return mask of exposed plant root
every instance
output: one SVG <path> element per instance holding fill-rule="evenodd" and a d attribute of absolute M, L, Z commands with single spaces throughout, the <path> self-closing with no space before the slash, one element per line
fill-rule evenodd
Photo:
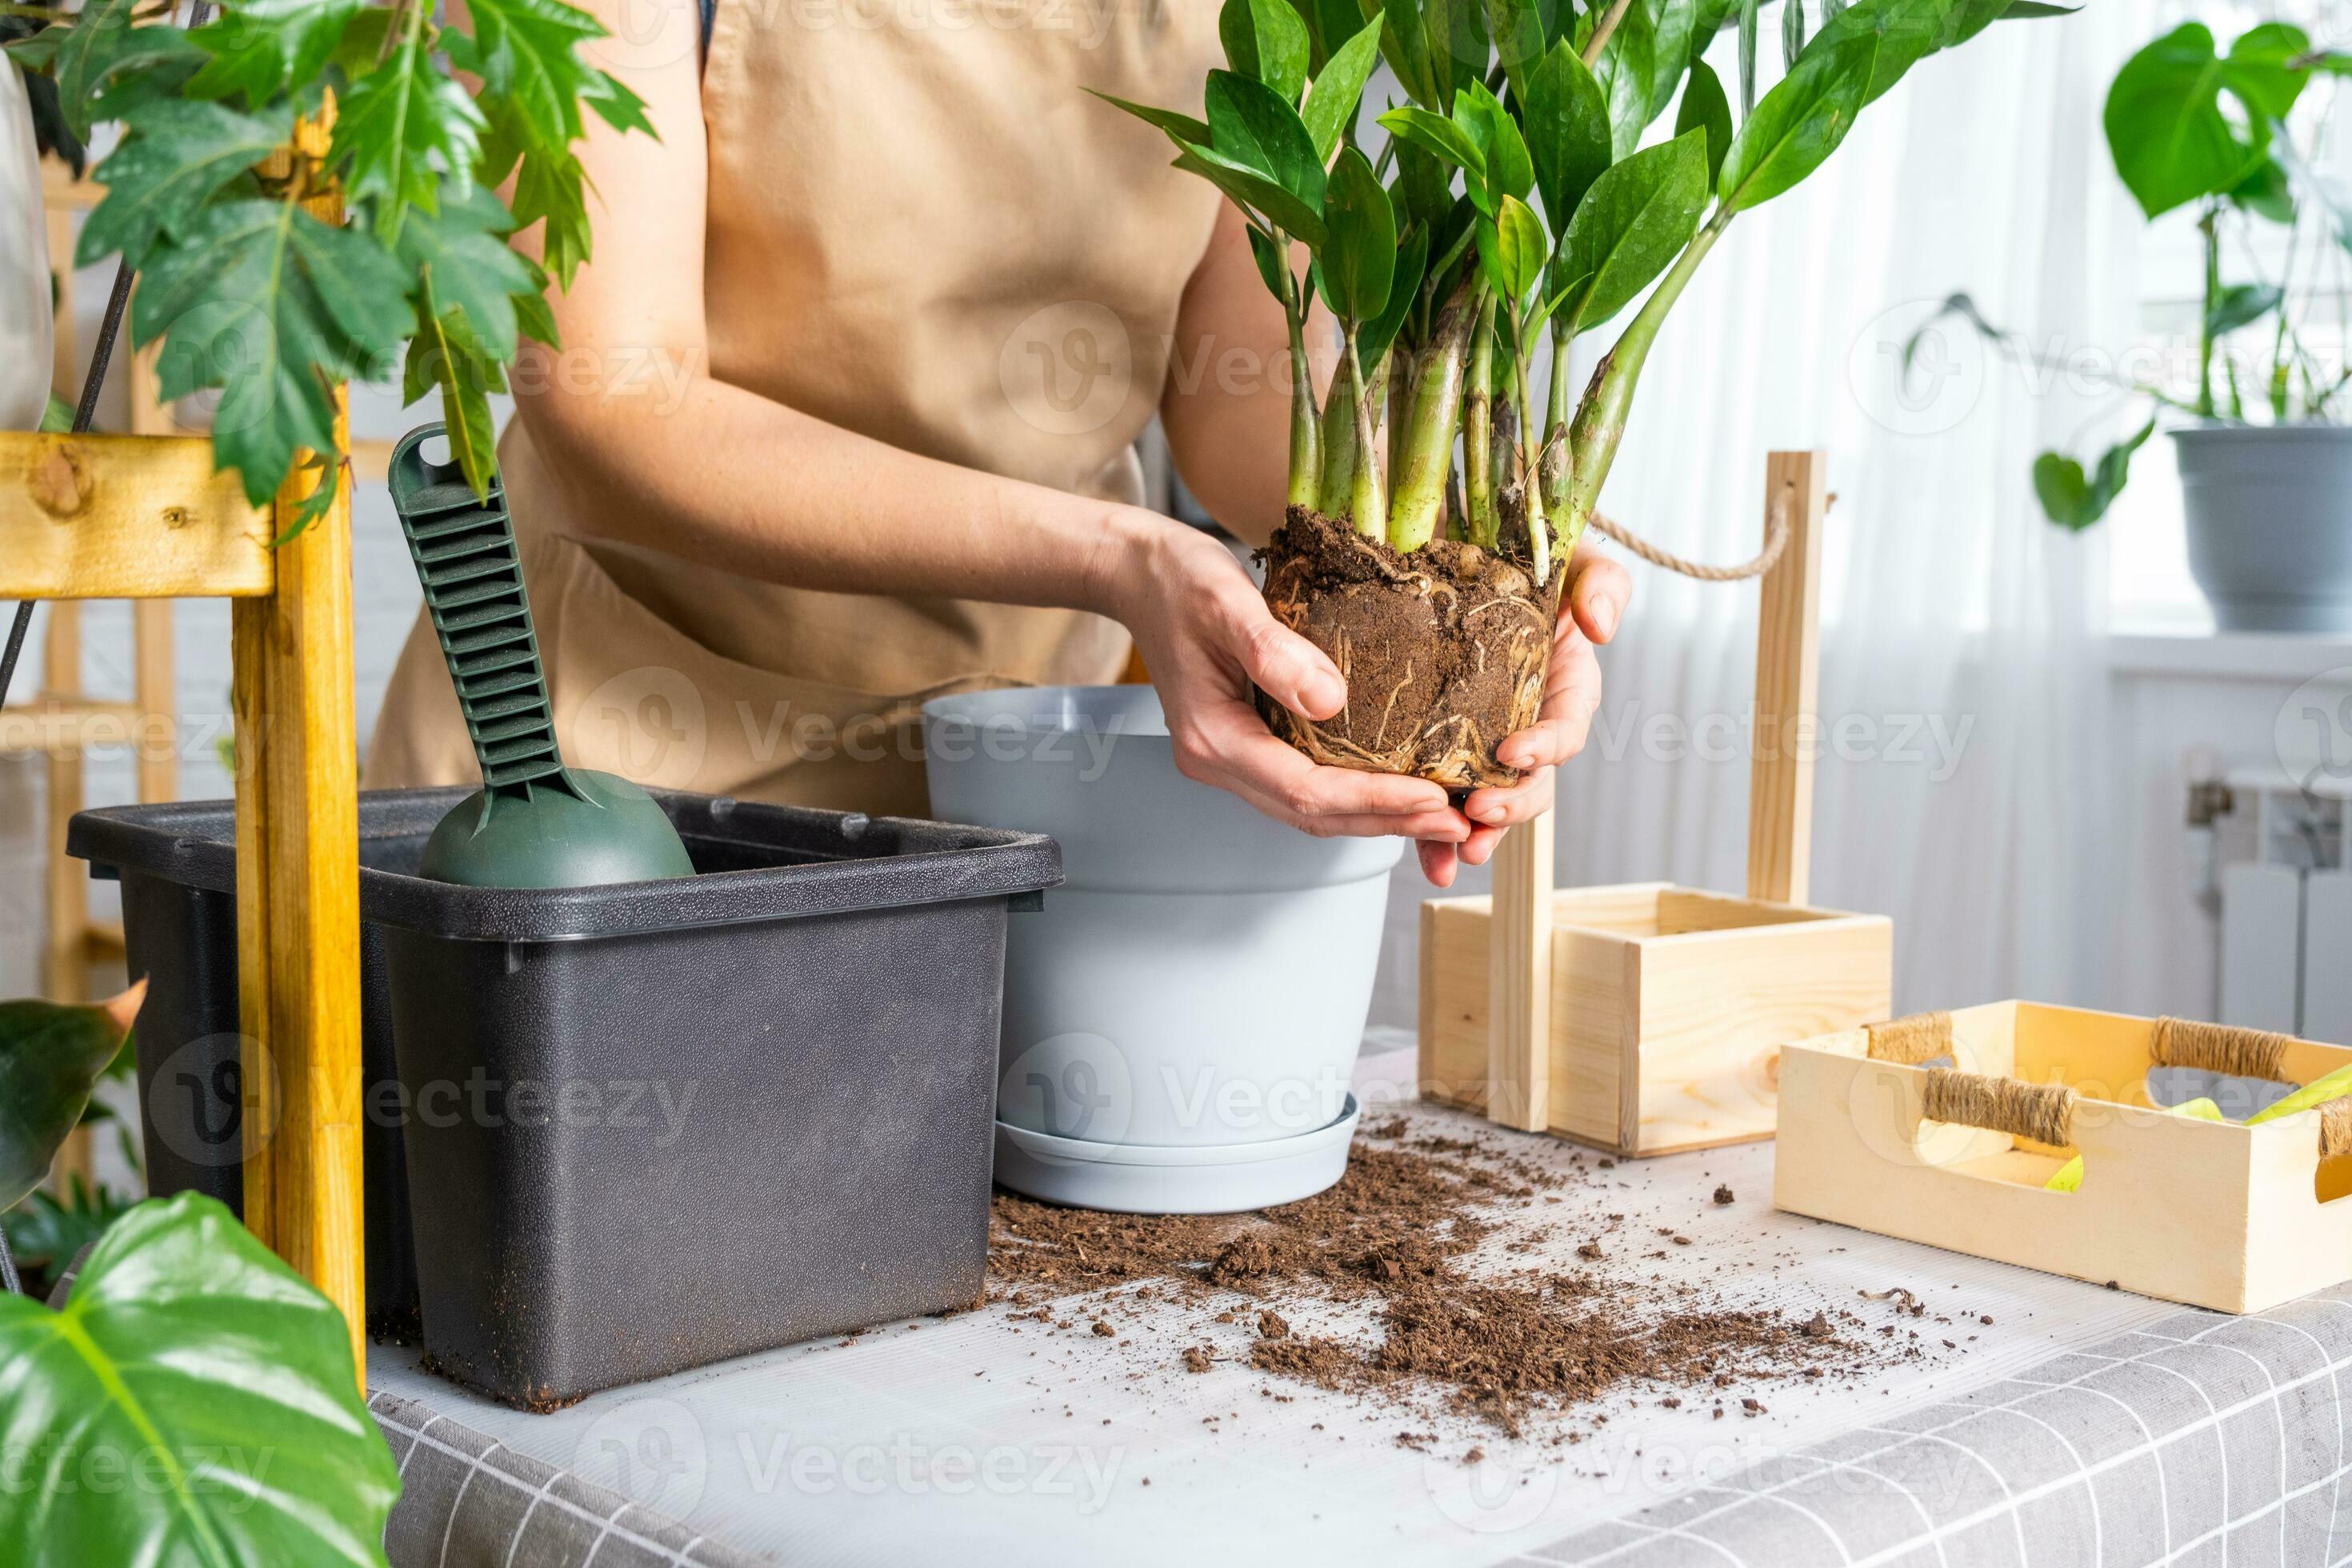
<path fill-rule="evenodd" d="M 1428 778 L 1454 791 L 1517 783 L 1520 775 L 1495 760 L 1495 748 L 1506 736 L 1532 723 L 1540 707 L 1565 568 L 1560 562 L 1539 588 L 1525 557 L 1441 539 L 1407 555 L 1307 509 L 1293 507 L 1262 558 L 1268 563 L 1265 599 L 1276 617 L 1329 655 L 1349 686 L 1347 706 L 1328 721 L 1307 721 L 1260 694 L 1258 705 L 1275 731 L 1319 763 Z"/>

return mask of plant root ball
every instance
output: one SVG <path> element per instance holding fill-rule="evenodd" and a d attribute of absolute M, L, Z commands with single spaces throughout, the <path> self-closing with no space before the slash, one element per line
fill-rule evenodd
<path fill-rule="evenodd" d="M 1268 568 L 1265 598 L 1276 617 L 1331 657 L 1348 685 L 1348 705 L 1329 721 L 1305 720 L 1259 693 L 1258 707 L 1274 731 L 1318 763 L 1427 778 L 1455 793 L 1517 783 L 1521 773 L 1496 762 L 1494 750 L 1505 737 L 1533 723 L 1540 708 L 1565 572 L 1565 561 L 1555 561 L 1549 581 L 1538 586 L 1527 560 L 1443 539 L 1408 555 L 1308 509 L 1294 507 L 1261 557 Z"/>

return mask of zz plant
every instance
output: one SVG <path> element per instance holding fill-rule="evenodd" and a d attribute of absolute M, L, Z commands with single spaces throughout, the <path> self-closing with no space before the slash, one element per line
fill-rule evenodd
<path fill-rule="evenodd" d="M 217 463 L 238 471 L 249 500 L 266 502 L 292 472 L 299 452 L 336 451 L 334 382 L 387 378 L 398 364 L 408 402 L 437 390 L 452 447 L 476 493 L 486 494 L 493 468 L 491 397 L 526 337 L 554 346 L 557 333 L 542 296 L 550 275 L 566 286 L 590 249 L 586 179 L 573 150 L 590 111 L 619 130 L 650 132 L 640 99 L 579 53 L 603 28 L 563 0 L 474 0 L 467 26 L 441 21 L 430 0 L 233 0 L 202 26 L 178 26 L 172 0 L 90 0 L 77 11 L 11 5 L 11 16 L 47 24 L 7 49 L 19 65 L 53 79 L 62 129 L 85 142 L 100 123 L 121 122 L 121 138 L 94 174 L 106 191 L 80 233 L 78 266 L 117 256 L 142 277 L 131 321 L 135 343 L 163 342 L 158 372 L 164 398 L 217 393 L 213 438 Z M 338 479 L 331 466 L 303 509 L 304 522 L 324 511 Z M 512 247 L 516 230 L 540 225 L 542 266 Z M 311 212 L 312 199 L 340 194 L 349 219 L 340 226 Z M 460 70 L 479 79 L 471 93 L 455 79 Z M 512 177 L 512 208 L 496 193 Z"/>

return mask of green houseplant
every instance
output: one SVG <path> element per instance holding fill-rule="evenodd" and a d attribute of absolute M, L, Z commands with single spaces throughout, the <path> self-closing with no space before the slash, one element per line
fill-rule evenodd
<path fill-rule="evenodd" d="M 1784 79 L 1757 96 L 1758 0 L 1228 0 L 1220 21 L 1229 67 L 1206 80 L 1202 116 L 1121 102 L 1170 136 L 1179 167 L 1213 182 L 1244 211 L 1264 279 L 1289 316 L 1292 400 L 1288 515 L 1268 554 L 1267 600 L 1279 617 L 1331 654 L 1350 683 L 1349 709 L 1319 724 L 1267 704 L 1268 721 L 1318 762 L 1429 777 L 1455 790 L 1516 780 L 1493 748 L 1537 712 L 1565 567 L 1622 441 L 1640 374 L 1666 316 L 1731 222 L 1802 180 L 1838 146 L 1862 110 L 1927 55 L 1965 41 L 1996 19 L 2058 10 L 2021 0 L 1780 0 Z M 1307 306 L 1318 297 L 1341 324 L 1340 373 L 1319 406 L 1307 370 Z M 1359 140 L 1360 97 L 1377 58 L 1385 58 L 1407 100 L 1378 115 L 1379 138 Z M 1570 344 L 1631 311 L 1580 395 L 1570 380 Z M 1737 101 L 1701 54 L 1726 27 L 1739 33 Z M 1672 134 L 1645 145 L 1646 132 L 1672 108 Z"/>
<path fill-rule="evenodd" d="M 7 48 L 18 66 L 51 78 L 65 129 L 84 140 L 99 123 L 120 122 L 122 137 L 94 174 L 107 192 L 82 228 L 75 260 L 85 267 L 114 255 L 142 278 L 130 323 L 137 344 L 161 341 L 160 387 L 166 399 L 216 392 L 214 449 L 257 505 L 275 495 L 303 451 L 335 451 L 333 384 L 400 374 L 409 402 L 437 391 L 452 448 L 478 495 L 486 494 L 493 467 L 490 398 L 525 336 L 553 346 L 557 333 L 542 296 L 550 276 L 565 284 L 590 251 L 586 181 L 573 148 L 590 111 L 619 129 L 650 132 L 639 99 L 578 53 L 603 28 L 562 0 L 480 0 L 465 26 L 442 23 L 428 0 L 236 0 L 202 26 L 177 26 L 169 0 L 91 0 L 76 11 L 12 5 L 10 15 L 48 24 Z M 307 211 L 306 202 L 339 193 L 349 220 L 338 226 Z M 330 469 L 302 510 L 304 521 L 323 512 L 339 480 Z M 515 232 L 538 225 L 541 262 L 513 248 Z M 512 207 L 496 193 L 511 176 Z"/>
<path fill-rule="evenodd" d="M 2118 69 L 2103 109 L 2103 130 L 2116 173 L 2150 221 L 2183 208 L 2194 213 L 2201 261 L 2193 363 L 2186 373 L 2106 375 L 2127 415 L 2125 432 L 2088 463 L 2062 450 L 2040 453 L 2031 470 L 2036 499 L 2053 523 L 2077 531 L 2099 522 L 2126 486 L 2132 458 L 2161 426 L 2168 428 L 2181 468 L 2191 570 L 2223 628 L 2331 630 L 2352 626 L 2352 543 L 2343 537 L 2344 498 L 2352 492 L 2352 368 L 2343 353 L 2342 300 L 2352 283 L 2352 195 L 2319 170 L 2315 154 L 2328 116 L 2307 95 L 2352 72 L 2352 55 L 2316 47 L 2302 29 L 2278 22 L 2250 26 L 2223 48 L 2205 25 L 2189 22 L 2146 45 Z M 1947 300 L 1937 319 L 1958 317 L 2011 359 L 2053 368 L 2021 336 L 1990 323 L 1967 294 Z M 2314 344 L 2315 323 L 2335 331 L 2333 354 Z"/>

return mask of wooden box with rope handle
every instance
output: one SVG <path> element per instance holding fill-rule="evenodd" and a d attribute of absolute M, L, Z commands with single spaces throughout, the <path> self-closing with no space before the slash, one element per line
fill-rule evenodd
<path fill-rule="evenodd" d="M 1653 883 L 1553 890 L 1551 816 L 1509 831 L 1495 857 L 1494 896 L 1430 900 L 1421 906 L 1419 1077 L 1423 1096 L 1475 1110 L 1507 1127 L 1554 1133 L 1630 1156 L 1656 1155 L 1773 1136 L 1779 1050 L 1783 1044 L 1884 1018 L 1891 1007 L 1892 921 L 1807 905 L 1818 658 L 1818 600 L 1822 528 L 1828 502 L 1824 453 L 1773 452 L 1768 459 L 1765 548 L 1744 567 L 1704 568 L 1657 550 L 1596 515 L 1593 525 L 1657 565 L 1714 582 L 1762 575 L 1750 803 L 1748 886 L 1745 898 Z"/>
<path fill-rule="evenodd" d="M 2352 1276 L 2352 1097 L 2252 1125 L 2171 1113 L 2148 1096 L 2149 1069 L 2167 1066 L 2302 1086 L 2352 1063 L 2352 1049 L 2266 1032 L 2008 1001 L 1842 1031 L 1791 1046 L 1782 1052 L 1775 1200 L 1778 1208 L 1895 1237 L 2216 1310 L 2259 1312 Z M 2083 1162 L 2074 1191 L 2049 1186 L 2072 1153 Z"/>

